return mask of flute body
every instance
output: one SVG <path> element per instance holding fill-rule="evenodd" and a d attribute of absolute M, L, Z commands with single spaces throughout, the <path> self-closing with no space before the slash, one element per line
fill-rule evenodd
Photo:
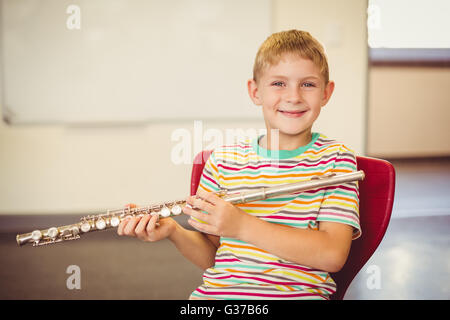
<path fill-rule="evenodd" d="M 126 207 L 122 209 L 109 210 L 105 213 L 96 215 L 90 215 L 82 217 L 78 223 L 57 227 L 53 227 L 42 230 L 35 230 L 29 233 L 19 234 L 15 237 L 18 245 L 31 244 L 34 246 L 38 246 L 56 243 L 68 240 L 80 239 L 81 234 L 93 231 L 103 230 L 117 227 L 121 221 L 129 217 L 138 216 L 142 216 L 146 214 L 157 215 L 161 218 L 181 215 L 183 207 L 187 205 L 185 199 L 160 204 L 135 208 L 130 208 Z M 364 179 L 364 171 L 357 171 L 355 172 L 337 175 L 333 174 L 314 177 L 309 180 L 292 183 L 271 187 L 264 187 L 254 190 L 229 194 L 223 190 L 215 193 L 224 200 L 233 204 L 246 203 L 289 194 L 293 194 L 322 187 L 344 184 L 345 183 Z"/>

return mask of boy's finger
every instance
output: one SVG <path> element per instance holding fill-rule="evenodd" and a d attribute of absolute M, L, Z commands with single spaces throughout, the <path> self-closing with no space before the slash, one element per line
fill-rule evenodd
<path fill-rule="evenodd" d="M 208 224 L 203 223 L 195 220 L 191 217 L 188 221 L 189 224 L 197 230 L 203 233 L 214 235 L 218 235 L 217 233 L 217 229 L 214 227 Z"/>
<path fill-rule="evenodd" d="M 160 225 L 156 222 L 159 220 L 159 215 L 155 214 L 157 215 L 152 215 L 150 219 L 146 229 L 148 233 L 150 233 L 154 231 L 157 225 Z"/>
<path fill-rule="evenodd" d="M 149 220 L 150 220 L 150 216 L 149 214 L 145 214 L 140 220 L 137 224 L 135 228 L 135 231 L 136 235 L 143 235 L 143 233 L 144 233 Z"/>
<path fill-rule="evenodd" d="M 212 213 L 214 209 L 214 205 L 202 198 L 198 197 L 192 201 L 193 203 L 193 207 L 196 209 L 200 209 L 205 211 L 209 213 Z"/>
<path fill-rule="evenodd" d="M 212 192 L 207 192 L 201 189 L 198 189 L 197 193 L 197 197 L 198 196 L 205 201 L 214 205 L 215 205 L 222 199 Z"/>
<path fill-rule="evenodd" d="M 129 220 L 129 218 L 122 220 L 119 225 L 117 231 L 118 235 L 122 236 L 123 234 L 124 236 L 124 229 L 127 224 Z"/>
<path fill-rule="evenodd" d="M 136 236 L 135 231 L 136 226 L 139 221 L 142 218 L 140 217 L 133 217 L 131 218 L 130 218 L 126 226 L 125 226 L 123 231 L 125 235 L 134 236 Z"/>
<path fill-rule="evenodd" d="M 211 215 L 209 214 L 204 213 L 201 211 L 190 208 L 186 206 L 183 208 L 183 212 L 188 215 L 201 221 L 206 223 L 210 223 L 211 217 Z"/>

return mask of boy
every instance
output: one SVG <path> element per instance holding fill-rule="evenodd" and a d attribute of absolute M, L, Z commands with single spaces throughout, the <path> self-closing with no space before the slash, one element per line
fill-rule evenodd
<path fill-rule="evenodd" d="M 119 235 L 135 236 L 145 241 L 156 241 L 168 237 L 186 258 L 204 270 L 203 284 L 191 294 L 191 299 L 326 299 L 336 291 L 336 286 L 328 273 L 340 270 L 346 261 L 352 240 L 360 236 L 358 187 L 356 182 L 335 187 L 321 188 L 299 194 L 236 205 L 226 202 L 213 193 L 221 188 L 234 192 L 306 180 L 318 175 L 356 171 L 356 157 L 346 146 L 312 131 L 312 126 L 333 93 L 334 83 L 329 80 L 327 60 L 321 45 L 307 32 L 294 30 L 272 34 L 261 46 L 256 56 L 252 80 L 248 80 L 248 91 L 253 103 L 261 106 L 267 130 L 267 135 L 215 149 L 205 165 L 196 197 L 187 197 L 187 203 L 193 207 L 184 207 L 183 212 L 191 216 L 188 223 L 198 231 L 185 230 L 173 218 L 161 219 L 157 227 L 158 216 L 135 218 L 122 222 L 118 229 Z M 276 132 L 278 139 L 271 137 Z"/>

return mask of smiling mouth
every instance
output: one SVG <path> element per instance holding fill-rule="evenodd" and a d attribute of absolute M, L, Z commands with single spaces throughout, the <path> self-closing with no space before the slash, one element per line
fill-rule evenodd
<path fill-rule="evenodd" d="M 307 110 L 303 111 L 291 111 L 277 110 L 281 113 L 286 116 L 291 117 L 301 117 L 306 111 Z"/>

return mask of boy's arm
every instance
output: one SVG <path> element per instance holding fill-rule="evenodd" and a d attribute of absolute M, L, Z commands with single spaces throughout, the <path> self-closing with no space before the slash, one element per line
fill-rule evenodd
<path fill-rule="evenodd" d="M 329 272 L 336 272 L 341 269 L 347 258 L 351 243 L 353 228 L 346 224 L 324 221 L 320 222 L 318 230 L 295 228 L 268 222 L 248 214 L 239 208 L 227 202 L 213 194 L 200 191 L 199 194 L 204 200 L 197 198 L 189 197 L 187 202 L 200 210 L 184 207 L 183 212 L 207 223 L 201 223 L 189 218 L 189 223 L 198 230 L 205 233 L 240 239 L 283 259 L 313 268 Z M 208 212 L 204 214 L 201 210 Z"/>
<path fill-rule="evenodd" d="M 207 235 L 197 231 L 193 231 L 185 229 L 177 223 L 174 230 L 168 238 L 176 247 L 184 257 L 199 267 L 204 270 L 214 265 L 217 248 L 215 236 Z"/>
<path fill-rule="evenodd" d="M 307 229 L 301 229 L 270 223 L 252 216 L 247 215 L 243 222 L 246 224 L 247 228 L 242 228 L 239 239 L 252 244 L 284 259 L 290 261 L 313 268 L 329 272 L 336 272 L 340 270 L 346 262 L 351 245 L 353 228 L 347 224 L 328 222 L 319 222 L 319 230 Z"/>

